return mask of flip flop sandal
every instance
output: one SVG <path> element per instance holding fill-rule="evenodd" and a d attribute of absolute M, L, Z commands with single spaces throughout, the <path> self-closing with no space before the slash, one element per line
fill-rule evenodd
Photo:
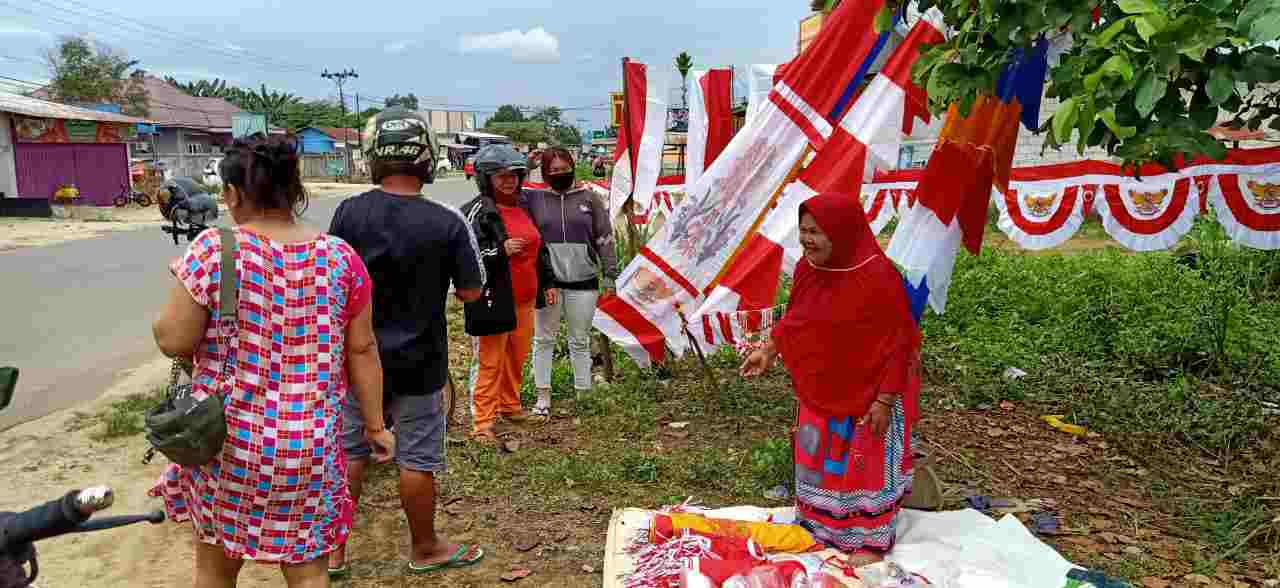
<path fill-rule="evenodd" d="M 535 406 L 531 412 L 531 417 L 536 419 L 549 420 L 551 415 L 550 414 L 550 407 L 545 407 Z"/>
<path fill-rule="evenodd" d="M 484 549 L 478 546 L 465 544 L 460 544 L 457 551 L 446 561 L 437 563 L 420 565 L 409 561 L 407 566 L 410 574 L 422 574 L 451 569 L 468 567 L 479 563 L 486 555 Z M 474 548 L 475 554 L 473 558 L 465 558 Z"/>
<path fill-rule="evenodd" d="M 330 567 L 326 570 L 330 579 L 337 579 L 344 578 L 350 575 L 351 571 L 349 565 L 345 564 L 337 568 Z"/>

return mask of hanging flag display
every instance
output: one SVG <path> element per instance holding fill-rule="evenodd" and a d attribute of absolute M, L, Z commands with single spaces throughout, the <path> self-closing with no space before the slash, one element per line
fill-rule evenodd
<path fill-rule="evenodd" d="M 1020 122 L 1033 130 L 1039 123 L 1025 113 L 1029 110 L 1038 111 L 1046 69 L 1047 42 L 1042 39 L 1033 51 L 1015 54 L 997 82 L 997 96 L 979 96 L 967 116 L 963 117 L 957 104 L 951 104 L 944 127 L 919 183 L 917 205 L 901 217 L 885 254 L 903 269 L 910 286 L 913 307 L 925 297 L 937 314 L 944 312 L 956 255 L 962 243 L 972 254 L 979 254 L 984 235 L 992 185 L 1002 192 L 1007 191 Z"/>
<path fill-rule="evenodd" d="M 753 64 L 748 66 L 747 82 L 748 86 L 747 95 L 747 109 L 745 119 L 746 124 L 750 123 L 763 107 L 764 102 L 768 100 L 768 96 L 773 87 L 775 74 L 778 68 L 777 64 Z"/>
<path fill-rule="evenodd" d="M 930 10 L 891 54 L 884 67 L 872 80 L 832 130 L 826 141 L 794 183 L 787 188 L 757 234 L 748 241 L 741 254 L 730 260 L 723 272 L 724 276 L 694 315 L 703 323 L 703 340 L 710 344 L 734 344 L 745 335 L 741 330 L 754 328 L 766 318 L 762 316 L 735 325 L 726 318 L 753 312 L 770 313 L 782 271 L 790 274 L 799 258 L 798 211 L 804 201 L 820 192 L 845 192 L 855 198 L 866 171 L 895 164 L 901 138 L 915 130 L 923 130 L 928 118 L 924 93 L 911 82 L 910 71 L 923 46 L 943 41 L 940 12 Z M 880 206 L 864 207 L 875 232 L 881 231 L 893 215 L 887 194 L 879 200 Z"/>
<path fill-rule="evenodd" d="M 691 318 L 730 260 L 741 252 L 775 203 L 783 182 L 794 177 L 795 166 L 812 144 L 818 147 L 835 131 L 833 121 L 844 112 L 836 107 L 881 38 L 873 29 L 885 0 L 852 0 L 841 3 L 814 42 L 786 68 L 758 117 L 735 136 L 725 151 L 695 183 L 686 185 L 686 196 L 651 241 L 627 267 L 618 280 L 617 296 L 602 298 L 592 324 L 625 349 L 642 365 L 662 361 L 668 348 L 678 357 L 695 341 Z"/>
<path fill-rule="evenodd" d="M 732 71 L 728 69 L 711 69 L 692 72 L 688 90 L 689 120 L 688 125 L 685 176 L 690 183 L 695 182 L 727 146 L 733 135 L 732 103 Z"/>
<path fill-rule="evenodd" d="M 1114 163 L 1090 160 L 1012 169 L 1008 191 L 993 189 L 991 199 L 999 212 L 998 228 L 1012 241 L 1027 250 L 1042 250 L 1060 246 L 1077 233 L 1090 213 L 1098 215 L 1107 234 L 1130 251 L 1153 251 L 1171 248 L 1190 231 L 1197 215 L 1212 212 L 1229 237 L 1242 246 L 1268 250 L 1280 249 L 1280 147 L 1248 150 L 1231 150 L 1223 162 L 1196 160 L 1174 173 L 1154 164 L 1143 167 L 1140 179 Z M 864 201 L 873 203 L 879 194 L 896 203 L 897 216 L 903 217 L 902 198 L 913 198 L 922 173 L 916 169 L 875 174 L 873 181 L 863 186 Z"/>
<path fill-rule="evenodd" d="M 609 201 L 610 211 L 615 218 L 622 213 L 629 199 L 633 201 L 633 214 L 646 215 L 651 205 L 655 186 L 661 169 L 661 160 L 665 139 L 666 112 L 665 85 L 655 76 L 651 76 L 646 65 L 624 59 L 623 70 L 625 107 L 616 143 Z"/>

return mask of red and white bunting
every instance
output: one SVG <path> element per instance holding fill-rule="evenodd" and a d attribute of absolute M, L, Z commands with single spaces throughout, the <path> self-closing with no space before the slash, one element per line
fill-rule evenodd
<path fill-rule="evenodd" d="M 1198 185 L 1203 188 L 1208 205 L 1228 236 L 1238 244 L 1255 249 L 1280 250 L 1280 147 L 1254 150 L 1233 150 L 1225 161 L 1195 165 L 1188 168 L 1185 173 L 1193 177 Z"/>
<path fill-rule="evenodd" d="M 1084 190 L 1079 186 L 1050 182 L 1043 185 L 1035 183 L 1013 187 L 1004 195 L 993 193 L 993 198 L 1000 213 L 998 227 L 1013 241 L 1028 250 L 1042 250 L 1059 246 L 1077 233 L 1084 221 L 1085 199 Z"/>
<path fill-rule="evenodd" d="M 1200 195 L 1191 178 L 1174 173 L 1144 177 L 1140 180 L 1132 178 L 1119 178 L 1101 185 L 1101 192 L 1095 197 L 1095 207 L 1103 222 L 1104 230 L 1114 239 L 1130 250 L 1142 252 L 1170 249 L 1191 230 L 1200 209 Z"/>

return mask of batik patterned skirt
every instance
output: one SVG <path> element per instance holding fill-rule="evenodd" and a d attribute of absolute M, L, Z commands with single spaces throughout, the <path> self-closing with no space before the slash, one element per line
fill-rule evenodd
<path fill-rule="evenodd" d="M 906 419 L 901 399 L 893 407 L 887 433 L 882 436 L 875 435 L 868 425 L 859 424 L 853 417 L 832 417 L 823 415 L 801 401 L 794 442 L 797 512 L 798 521 L 825 545 L 847 552 L 863 550 L 880 553 L 886 552 L 894 546 L 897 516 L 904 498 L 910 493 L 913 469 L 910 426 Z"/>

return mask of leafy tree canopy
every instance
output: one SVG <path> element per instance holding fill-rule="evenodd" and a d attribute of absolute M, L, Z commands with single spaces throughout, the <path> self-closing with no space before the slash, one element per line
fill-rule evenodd
<path fill-rule="evenodd" d="M 148 98 L 142 81 L 143 71 L 137 69 L 138 61 L 129 59 L 127 55 L 104 45 L 93 43 L 84 37 L 65 37 L 55 47 L 47 52 L 46 59 L 52 75 L 49 90 L 53 99 L 64 102 L 107 103 L 120 105 L 123 112 L 130 115 L 146 117 L 149 113 Z"/>
<path fill-rule="evenodd" d="M 489 122 L 499 123 L 525 122 L 525 118 L 522 112 L 518 106 L 509 104 L 500 106 L 496 112 L 489 120 Z"/>
<path fill-rule="evenodd" d="M 1280 130 L 1280 59 L 1275 42 L 1280 36 L 1280 0 L 1047 0 L 1039 3 L 1013 0 L 918 0 L 916 9 L 939 8 L 949 29 L 949 40 L 924 50 L 913 72 L 916 83 L 928 90 L 931 111 L 942 114 L 953 101 L 966 113 L 978 96 L 994 94 L 998 76 L 1014 51 L 1028 51 L 1041 36 L 1053 37 L 1069 31 L 1074 44 L 1050 70 L 1046 95 L 1061 100 L 1050 125 L 1050 147 L 1074 142 L 1078 152 L 1097 146 L 1128 163 L 1162 162 L 1170 165 L 1178 154 L 1223 157 L 1226 148 L 1206 131 L 1222 121 L 1256 130 L 1268 120 L 1271 128 Z M 893 2 L 880 17 L 885 25 L 904 0 Z"/>

